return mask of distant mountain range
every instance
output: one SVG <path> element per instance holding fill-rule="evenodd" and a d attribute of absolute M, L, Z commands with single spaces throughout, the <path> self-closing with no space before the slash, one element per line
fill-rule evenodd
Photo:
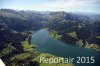
<path fill-rule="evenodd" d="M 86 41 L 87 39 L 90 40 L 89 38 L 89 36 L 92 37 L 91 40 L 93 40 L 93 37 L 95 37 L 95 38 L 97 37 L 100 36 L 100 31 L 99 31 L 99 28 L 100 28 L 99 24 L 100 24 L 100 15 L 98 14 L 85 13 L 83 12 L 83 13 L 68 13 L 63 11 L 57 11 L 57 12 L 41 11 L 39 12 L 39 11 L 25 11 L 23 10 L 23 11 L 11 10 L 11 9 L 2 9 L 0 10 L 0 20 L 1 22 L 0 22 L 0 25 L 5 25 L 7 27 L 14 30 L 17 30 L 17 31 L 23 31 L 24 29 L 29 29 L 30 30 L 31 29 L 32 30 L 32 29 L 35 30 L 36 29 L 44 28 L 45 27 L 49 28 L 50 30 L 60 31 L 58 33 L 60 32 L 60 33 L 66 31 L 66 32 L 72 32 L 72 31 L 76 31 L 76 32 L 78 35 L 81 35 L 79 37 L 81 37 L 80 39 L 82 39 Z M 95 43 L 98 43 L 99 40 L 98 41 L 97 40 L 96 41 L 94 40 Z M 95 36 L 91 36 L 91 34 L 95 35 Z M 73 40 L 76 42 L 76 39 Z M 83 31 L 83 34 L 82 34 L 82 31 Z M 87 38 L 84 37 L 86 36 Z M 85 36 L 83 34 L 85 34 Z M 63 33 L 61 34 L 62 35 Z M 68 30 L 70 30 L 68 31 Z M 83 36 L 83 38 L 82 37 Z M 62 38 L 64 38 L 62 37 Z M 63 39 L 63 40 L 65 40 Z M 74 42 L 72 41 L 72 42 Z M 79 33 L 80 32 L 80 33 Z M 69 41 L 68 42 L 69 42 Z"/>
<path fill-rule="evenodd" d="M 44 18 L 42 17 L 47 18 L 44 16 L 51 14 L 49 13 L 53 13 L 49 11 L 26 11 L 28 10 L 24 11 L 25 10 L 21 11 L 14 10 L 8 9 L 1 9 L 0 12 L 0 16 L 3 16 L 13 18 L 17 18 L 25 20 L 26 19 L 31 19 L 35 18 L 34 19 L 39 17 L 40 18 Z M 98 20 L 99 22 L 100 20 L 100 14 L 90 13 L 80 12 L 74 13 L 76 12 L 68 13 L 66 12 L 67 19 L 76 20 L 80 20 L 92 22 L 91 21 L 93 22 Z M 58 12 L 60 12 L 59 10 Z M 63 11 L 62 10 L 62 12 L 63 12 Z M 57 13 L 57 12 L 56 11 L 56 13 Z"/>

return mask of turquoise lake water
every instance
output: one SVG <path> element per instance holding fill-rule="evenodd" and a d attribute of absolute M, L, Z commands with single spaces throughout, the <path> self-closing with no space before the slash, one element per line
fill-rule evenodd
<path fill-rule="evenodd" d="M 55 39 L 48 35 L 48 31 L 47 31 L 43 29 L 40 30 L 33 34 L 31 41 L 31 43 L 36 45 L 37 46 L 36 49 L 37 51 L 47 53 L 52 54 L 57 56 L 66 58 L 67 57 L 71 57 L 75 58 L 74 63 L 76 66 L 100 66 L 99 64 L 100 58 L 100 52 L 97 52 L 93 50 L 80 47 L 75 46 L 71 46 L 68 44 L 66 44 L 56 39 Z M 94 57 L 95 63 L 81 63 L 79 64 L 75 62 L 79 59 L 77 59 L 78 55 L 80 57 L 84 57 L 82 56 L 87 57 Z"/>

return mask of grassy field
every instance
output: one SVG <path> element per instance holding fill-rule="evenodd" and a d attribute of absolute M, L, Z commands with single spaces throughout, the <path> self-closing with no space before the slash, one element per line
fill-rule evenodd
<path fill-rule="evenodd" d="M 10 44 L 9 43 L 6 49 L 5 47 L 1 53 L 0 51 L 0 57 L 1 57 L 10 53 L 14 50 L 16 50 L 16 48 L 15 48 Z"/>
<path fill-rule="evenodd" d="M 100 46 L 96 44 L 92 44 L 94 43 L 90 44 L 87 44 L 85 47 L 85 48 L 92 49 L 96 51 L 100 51 Z"/>
<path fill-rule="evenodd" d="M 48 34 L 52 37 L 56 39 L 60 39 L 62 36 L 63 35 L 59 35 L 54 31 L 49 31 L 49 33 Z"/>
<path fill-rule="evenodd" d="M 23 46 L 23 50 L 26 51 L 32 51 L 34 47 L 35 49 L 36 46 L 32 44 L 29 44 L 28 39 L 26 39 L 26 40 L 21 42 L 22 46 Z"/>
<path fill-rule="evenodd" d="M 75 31 L 68 33 L 69 36 L 75 38 L 77 38 L 77 35 Z"/>

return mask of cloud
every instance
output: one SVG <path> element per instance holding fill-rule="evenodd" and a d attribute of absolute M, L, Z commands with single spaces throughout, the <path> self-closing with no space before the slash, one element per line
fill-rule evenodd
<path fill-rule="evenodd" d="M 64 0 L 57 0 L 59 1 L 55 1 L 51 3 L 45 3 L 41 4 L 42 7 L 51 8 L 60 8 L 58 9 L 63 8 L 67 8 L 72 7 L 70 8 L 80 5 L 73 0 L 66 0 L 68 1 Z"/>
<path fill-rule="evenodd" d="M 88 9 L 93 8 L 98 5 L 96 4 L 99 3 L 99 0 L 55 0 L 52 2 L 44 3 L 40 3 L 42 4 L 37 7 L 41 7 L 43 9 L 58 10 L 73 10 L 74 9 L 75 10 L 80 9 L 81 11 L 82 7 L 84 9 Z M 99 6 L 100 6 L 100 5 L 99 4 Z"/>
<path fill-rule="evenodd" d="M 3 3 L 2 7 L 16 9 L 25 10 L 29 9 L 27 10 L 40 10 L 43 11 L 41 10 L 46 11 L 93 11 L 91 12 L 95 11 L 96 13 L 96 11 L 100 12 L 100 7 L 99 9 L 100 5 L 100 1 L 98 0 L 0 0 L 5 2 L 1 2 Z"/>
<path fill-rule="evenodd" d="M 51 3 L 51 2 L 49 3 L 45 3 L 41 4 L 41 7 L 46 8 L 51 8 L 58 9 L 62 9 L 73 8 L 77 7 L 81 5 L 82 4 L 73 0 L 55 0 L 55 1 Z"/>

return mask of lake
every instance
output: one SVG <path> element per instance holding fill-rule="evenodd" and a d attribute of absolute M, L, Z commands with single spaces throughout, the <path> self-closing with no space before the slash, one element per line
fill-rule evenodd
<path fill-rule="evenodd" d="M 68 44 L 66 44 L 62 42 L 59 40 L 55 39 L 48 35 L 48 31 L 47 31 L 43 29 L 40 30 L 33 34 L 31 41 L 31 43 L 36 45 L 36 47 L 37 45 L 36 50 L 40 52 L 47 53 L 61 57 L 65 57 L 63 58 L 70 57 L 74 57 L 75 59 L 74 64 L 77 66 L 100 66 L 96 64 L 99 64 L 100 58 L 100 52 L 97 52 L 93 50 L 85 48 L 75 46 L 71 46 Z M 83 56 L 86 57 L 92 57 L 93 56 L 95 60 L 95 63 L 94 64 L 90 63 L 91 64 L 87 63 L 84 63 L 76 64 L 76 62 L 78 59 L 77 58 L 78 56 L 83 57 Z"/>

